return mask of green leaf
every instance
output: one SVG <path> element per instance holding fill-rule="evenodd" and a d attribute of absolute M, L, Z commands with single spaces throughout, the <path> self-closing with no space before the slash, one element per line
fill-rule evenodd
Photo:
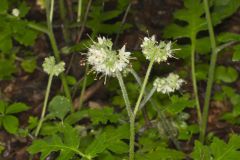
<path fill-rule="evenodd" d="M 190 100 L 190 96 L 187 94 L 186 94 L 181 97 L 175 95 L 170 98 L 171 102 L 168 106 L 167 110 L 169 111 L 167 112 L 171 112 L 170 113 L 175 115 L 181 112 L 186 108 L 189 107 L 187 108 L 191 107 L 190 108 L 194 107 L 195 103 L 193 100 Z"/>
<path fill-rule="evenodd" d="M 49 104 L 48 111 L 49 109 L 50 114 L 51 114 L 60 119 L 63 120 L 66 115 L 70 110 L 70 109 L 72 106 L 72 105 L 69 99 L 65 97 L 61 96 L 55 96 L 51 101 Z"/>
<path fill-rule="evenodd" d="M 46 140 L 37 140 L 33 141 L 33 143 L 28 149 L 28 150 L 30 153 L 31 154 L 35 154 L 41 152 L 41 156 L 40 159 L 43 160 L 52 152 L 57 151 L 65 147 L 62 142 L 60 137 L 56 135 L 53 135 L 53 136 Z"/>
<path fill-rule="evenodd" d="M 231 83 L 236 81 L 238 77 L 238 72 L 232 67 L 218 66 L 216 69 L 216 80 L 220 80 L 227 83 Z"/>
<path fill-rule="evenodd" d="M 203 37 L 205 38 L 201 38 L 197 39 L 196 48 L 196 52 L 201 54 L 205 54 L 210 52 L 211 50 L 211 46 L 208 44 L 210 44 L 210 40 L 209 37 Z"/>
<path fill-rule="evenodd" d="M 209 65 L 207 64 L 200 64 L 196 65 L 196 74 L 195 72 L 197 80 L 207 80 L 208 73 L 209 67 Z"/>
<path fill-rule="evenodd" d="M 36 117 L 30 116 L 28 120 L 28 129 L 31 129 L 29 130 L 36 128 L 38 124 L 38 118 Z"/>
<path fill-rule="evenodd" d="M 19 124 L 19 122 L 17 118 L 14 116 L 8 115 L 3 117 L 3 122 L 2 122 L 4 127 L 9 133 L 14 134 L 17 132 Z"/>
<path fill-rule="evenodd" d="M 77 123 L 79 121 L 84 118 L 88 116 L 88 110 L 82 110 L 84 111 L 80 111 L 72 113 L 64 119 L 64 122 L 70 124 L 70 125 L 73 124 Z"/>
<path fill-rule="evenodd" d="M 64 144 L 66 144 L 68 146 L 75 147 L 73 148 L 78 148 L 80 143 L 80 137 L 76 129 L 72 127 L 68 124 L 63 124 L 65 125 L 61 125 L 60 129 L 60 133 L 61 131 L 63 134 L 63 140 Z"/>
<path fill-rule="evenodd" d="M 11 60 L 0 59 L 0 80 L 2 79 L 6 79 L 11 77 L 11 76 L 16 70 L 14 62 Z"/>
<path fill-rule="evenodd" d="M 0 13 L 6 13 L 8 8 L 8 0 L 1 0 L 0 3 Z"/>
<path fill-rule="evenodd" d="M 210 148 L 207 146 L 202 145 L 201 142 L 197 141 L 195 141 L 194 146 L 194 150 L 191 154 L 191 157 L 195 160 L 211 160 Z"/>
<path fill-rule="evenodd" d="M 89 111 L 89 115 L 93 124 L 95 125 L 100 123 L 105 124 L 107 124 L 108 120 L 109 121 L 113 123 L 116 123 L 118 121 L 119 117 L 119 115 L 118 114 L 113 112 L 113 108 L 107 107 L 103 107 L 105 108 L 97 109 L 90 109 Z"/>
<path fill-rule="evenodd" d="M 29 106 L 25 105 L 27 104 L 21 103 L 15 103 L 7 107 L 6 112 L 6 114 L 12 114 L 21 112 L 25 111 L 29 109 Z"/>
<path fill-rule="evenodd" d="M 235 61 L 240 61 L 240 45 L 236 45 L 235 47 L 234 45 L 234 51 L 232 59 L 232 61 L 237 62 Z"/>
<path fill-rule="evenodd" d="M 222 22 L 222 20 L 230 16 L 234 13 L 236 12 L 240 5 L 240 0 L 215 0 L 213 1 L 213 5 L 212 22 L 215 26 L 216 25 Z"/>
<path fill-rule="evenodd" d="M 121 21 L 120 21 L 113 23 L 109 23 L 109 21 L 119 16 L 125 11 L 127 4 L 124 4 L 125 0 L 124 2 L 118 2 L 117 8 L 116 8 L 112 10 L 104 11 L 104 7 L 103 9 L 102 5 L 92 5 L 91 9 L 89 13 L 89 18 L 86 24 L 86 26 L 90 28 L 93 32 L 93 34 L 105 33 L 108 34 L 116 33 L 121 32 L 126 29 L 130 27 L 132 25 L 126 24 L 125 23 L 122 27 Z"/>
<path fill-rule="evenodd" d="M 169 159 L 174 160 L 182 160 L 186 158 L 185 154 L 182 152 L 171 149 L 170 149 L 163 147 L 158 147 L 158 148 L 152 151 L 153 152 L 146 153 L 143 155 L 140 154 L 138 157 L 138 160 L 167 160 Z"/>
<path fill-rule="evenodd" d="M 37 35 L 38 33 L 36 31 L 29 29 L 24 28 L 26 29 L 25 30 L 19 31 L 18 30 L 16 35 L 14 35 L 15 40 L 16 40 L 21 44 L 25 45 L 26 46 L 30 46 L 34 44 L 36 37 L 37 39 Z M 25 25 L 25 27 L 28 27 L 26 25 Z"/>
<path fill-rule="evenodd" d="M 184 4 L 185 8 L 177 11 L 174 14 L 174 18 L 187 23 L 187 25 L 185 26 L 181 26 L 176 24 L 172 24 L 165 29 L 164 33 L 164 37 L 171 38 L 171 37 L 178 38 L 186 37 L 190 38 L 194 36 L 195 37 L 198 32 L 205 29 L 207 24 L 205 19 L 200 17 L 204 14 L 204 11 L 203 6 L 200 0 L 184 0 Z"/>
<path fill-rule="evenodd" d="M 33 143 L 28 149 L 28 151 L 32 154 L 41 153 L 41 160 L 44 160 L 49 154 L 53 152 L 60 151 L 60 153 L 58 157 L 58 159 L 63 160 L 67 160 L 71 159 L 74 154 L 84 155 L 78 150 L 79 142 L 80 140 L 76 130 L 70 126 L 64 124 L 64 126 L 62 126 L 61 131 L 63 134 L 63 136 L 59 136 L 55 134 L 47 139 L 43 140 L 37 140 L 33 141 Z"/>
<path fill-rule="evenodd" d="M 240 41 L 240 35 L 235 33 L 227 32 L 223 32 L 225 33 L 222 33 L 217 36 L 217 40 L 220 42 L 227 43 L 225 42 L 234 41 Z"/>
<path fill-rule="evenodd" d="M 36 63 L 36 59 L 24 59 L 21 63 L 21 67 L 23 68 L 25 72 L 32 73 L 36 68 L 37 64 Z"/>
<path fill-rule="evenodd" d="M 92 157 L 96 157 L 100 152 L 101 154 L 104 150 L 108 149 L 116 153 L 124 153 L 128 152 L 128 148 L 127 145 L 124 145 L 122 139 L 127 139 L 129 138 L 129 134 L 128 129 L 129 131 L 128 125 L 123 125 L 125 126 L 121 126 L 116 129 L 117 128 L 106 128 L 106 130 L 98 136 L 95 139 L 87 148 L 85 152 L 88 155 Z M 117 146 L 120 144 L 122 146 Z M 125 147 L 127 148 L 124 148 Z"/>
<path fill-rule="evenodd" d="M 26 2 L 22 2 L 19 7 L 20 14 L 19 17 L 25 17 L 28 12 L 29 12 L 30 8 L 30 7 L 27 6 Z"/>
<path fill-rule="evenodd" d="M 1 100 L 0 101 L 0 114 L 5 114 L 5 110 L 7 105 L 6 102 L 5 102 Z"/>
<path fill-rule="evenodd" d="M 67 75 L 66 80 L 67 78 L 67 82 L 69 85 L 73 85 L 72 86 L 76 84 L 77 82 L 76 78 L 73 76 Z"/>
<path fill-rule="evenodd" d="M 214 159 L 229 160 L 234 160 L 239 158 L 240 156 L 240 152 L 238 151 L 240 148 L 240 137 L 236 135 L 232 135 L 230 138 L 229 142 L 227 144 L 222 140 L 219 139 L 215 137 L 213 140 L 213 143 L 210 145 L 211 151 L 213 155 Z"/>

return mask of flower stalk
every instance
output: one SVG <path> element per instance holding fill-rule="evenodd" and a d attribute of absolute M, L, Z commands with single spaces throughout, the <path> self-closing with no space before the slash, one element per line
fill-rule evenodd
<path fill-rule="evenodd" d="M 43 123 L 46 112 L 47 104 L 49 98 L 50 90 L 52 82 L 53 77 L 53 73 L 49 75 L 48 83 L 47 85 L 47 89 L 45 94 L 44 103 L 41 115 L 41 117 L 37 126 L 37 128 L 35 132 L 35 137 L 37 137 L 39 133 Z"/>
<path fill-rule="evenodd" d="M 215 36 L 213 27 L 210 13 L 209 9 L 208 0 L 204 0 L 203 2 L 204 4 L 204 8 L 205 10 L 208 27 L 212 51 L 211 59 L 210 62 L 210 66 L 209 70 L 208 75 L 207 87 L 205 97 L 203 109 L 202 122 L 202 124 L 200 132 L 200 141 L 204 144 L 207 125 L 208 116 L 209 106 L 211 95 L 211 91 L 213 83 L 214 77 L 215 68 L 217 59 L 217 48 Z"/>
<path fill-rule="evenodd" d="M 47 87 L 44 100 L 44 103 L 40 119 L 37 126 L 35 133 L 35 137 L 37 137 L 43 124 L 46 112 L 48 100 L 49 98 L 50 90 L 53 78 L 53 76 L 57 76 L 62 73 L 65 69 L 64 70 L 65 63 L 63 62 L 58 63 L 57 65 L 54 57 L 49 57 L 45 58 L 43 65 L 42 64 L 44 72 L 46 72 L 49 76 Z"/>

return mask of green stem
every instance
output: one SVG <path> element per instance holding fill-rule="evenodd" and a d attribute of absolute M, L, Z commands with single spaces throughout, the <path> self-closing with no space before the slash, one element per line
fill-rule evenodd
<path fill-rule="evenodd" d="M 84 80 L 83 78 L 83 83 L 80 96 L 79 101 L 79 108 L 77 109 L 80 109 L 82 107 L 84 94 L 86 89 L 88 76 L 87 73 L 88 75 L 89 65 L 88 63 L 87 63 L 85 71 Z"/>
<path fill-rule="evenodd" d="M 58 49 L 55 37 L 53 31 L 52 23 L 51 19 L 53 15 L 52 15 L 51 17 L 51 13 L 53 14 L 53 4 L 50 4 L 49 3 L 49 0 L 46 0 L 46 8 L 47 18 L 48 34 L 50 41 L 54 54 L 55 57 L 58 63 L 61 59 L 60 58 L 60 53 Z M 69 88 L 67 84 L 66 78 L 64 73 L 61 73 L 60 77 L 61 79 L 65 94 L 68 99 L 71 100 L 71 96 Z M 53 3 L 54 3 L 54 0 L 50 1 Z M 73 107 L 71 109 L 73 112 Z M 50 9 L 49 6 L 49 5 L 50 5 Z"/>
<path fill-rule="evenodd" d="M 194 35 L 192 35 L 191 42 L 192 43 L 191 46 L 191 70 L 192 80 L 193 86 L 194 96 L 196 104 L 197 112 L 199 127 L 201 127 L 202 118 L 200 105 L 199 101 L 198 90 L 196 77 L 195 64 L 195 57 L 196 41 L 196 36 Z"/>
<path fill-rule="evenodd" d="M 134 160 L 134 150 L 135 136 L 135 117 L 134 115 L 130 117 L 130 136 L 129 151 L 129 160 Z"/>
<path fill-rule="evenodd" d="M 208 28 L 210 39 L 211 44 L 212 52 L 211 58 L 209 71 L 208 76 L 207 86 L 204 103 L 202 119 L 202 127 L 200 131 L 200 140 L 203 144 L 205 140 L 205 132 L 206 132 L 208 116 L 209 106 L 211 94 L 212 84 L 213 86 L 214 75 L 217 58 L 217 50 L 216 52 L 217 47 L 216 43 L 215 36 L 210 14 L 208 2 L 207 0 L 204 0 L 204 7 L 206 15 L 207 22 L 208 24 Z"/>
<path fill-rule="evenodd" d="M 153 87 L 148 94 L 145 94 L 145 96 L 141 103 L 140 102 L 139 110 L 141 110 L 151 98 L 155 92 L 157 88 L 155 87 Z M 147 92 L 144 92 L 146 93 L 147 93 Z"/>
<path fill-rule="evenodd" d="M 151 60 L 150 62 L 145 76 L 142 87 L 141 88 L 139 96 L 136 104 L 134 110 L 134 115 L 136 115 L 138 110 L 139 110 L 139 108 L 143 95 L 148 81 L 150 74 L 150 73 L 152 69 L 153 63 L 154 65 L 154 60 Z"/>
<path fill-rule="evenodd" d="M 81 20 L 82 6 L 82 0 L 78 0 L 78 6 L 77 19 L 78 24 Z"/>
<path fill-rule="evenodd" d="M 157 107 L 157 103 L 153 100 L 155 99 L 150 99 L 151 104 L 152 106 L 157 112 L 159 116 L 161 121 L 162 121 L 163 127 L 165 131 L 174 144 L 178 150 L 181 150 L 181 148 L 177 139 L 175 138 L 174 133 L 171 132 L 174 130 L 173 127 L 166 117 L 164 113 L 162 113 L 162 111 Z M 133 76 L 137 82 L 139 86 L 142 86 L 142 83 L 140 78 L 135 71 L 136 70 L 131 69 L 130 71 Z M 145 92 L 145 96 L 148 95 L 147 90 Z"/>
<path fill-rule="evenodd" d="M 64 40 L 67 44 L 70 42 L 70 36 L 69 32 L 67 28 L 68 28 L 68 22 L 66 18 L 66 12 L 64 0 L 59 0 L 59 11 L 61 19 L 63 23 L 62 28 L 61 26 Z"/>
<path fill-rule="evenodd" d="M 129 151 L 129 158 L 130 160 L 134 160 L 134 150 L 135 134 L 135 116 L 132 111 L 130 103 L 127 92 L 123 79 L 121 73 L 117 72 L 117 78 L 119 82 L 119 83 L 122 93 L 126 107 L 128 114 L 130 122 L 130 134 Z"/>
<path fill-rule="evenodd" d="M 54 6 L 55 0 L 51 0 L 50 9 L 50 13 L 49 17 L 51 24 L 53 19 Z"/>
<path fill-rule="evenodd" d="M 119 83 L 122 93 L 126 107 L 129 118 L 131 119 L 132 116 L 133 118 L 133 115 L 130 102 L 127 92 L 123 79 L 121 73 L 117 72 L 117 78 L 119 82 Z"/>
<path fill-rule="evenodd" d="M 58 63 L 60 60 L 60 55 L 57 45 L 52 29 L 53 28 L 49 28 L 49 34 L 48 34 L 50 41 L 54 54 L 55 57 Z M 65 94 L 68 99 L 71 100 L 71 96 L 69 88 L 67 83 L 65 74 L 63 73 L 61 73 L 60 76 L 62 83 Z M 73 107 L 72 110 L 73 112 Z"/>
<path fill-rule="evenodd" d="M 37 137 L 42 126 L 42 122 L 43 123 L 46 111 L 47 105 L 48 100 L 51 86 L 53 77 L 53 74 L 50 74 L 48 81 L 47 88 L 45 95 L 44 103 L 42 111 L 40 120 L 39 120 L 37 128 L 35 133 L 35 137 Z"/>
<path fill-rule="evenodd" d="M 37 31 L 42 32 L 46 34 L 48 34 L 48 30 L 45 26 L 41 26 L 35 23 L 28 23 L 28 27 Z"/>

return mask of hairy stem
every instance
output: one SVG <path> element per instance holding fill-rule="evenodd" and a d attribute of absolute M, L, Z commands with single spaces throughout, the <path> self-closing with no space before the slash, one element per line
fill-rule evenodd
<path fill-rule="evenodd" d="M 157 112 L 159 116 L 161 121 L 162 121 L 163 127 L 165 131 L 174 144 L 178 150 L 181 150 L 178 140 L 175 138 L 174 133 L 171 132 L 174 130 L 172 125 L 168 121 L 166 118 L 164 113 L 162 113 L 157 106 L 157 103 L 152 99 L 150 99 L 151 104 L 152 106 Z M 133 76 L 137 82 L 139 86 L 142 86 L 142 82 L 140 78 L 137 74 L 132 68 L 130 71 Z M 148 91 L 146 89 L 145 94 L 146 97 Z"/>
<path fill-rule="evenodd" d="M 47 18 L 48 34 L 50 41 L 54 54 L 55 57 L 58 63 L 61 60 L 60 55 L 60 53 L 58 49 L 55 37 L 53 31 L 52 22 L 51 20 L 52 16 L 51 18 L 51 13 L 53 13 L 53 10 L 54 8 L 50 6 L 54 6 L 51 4 L 49 4 L 49 0 L 46 0 L 46 6 Z M 71 100 L 71 96 L 69 88 L 67 84 L 66 78 L 64 73 L 61 73 L 60 77 L 61 79 L 65 94 L 68 99 Z M 73 108 L 70 109 L 73 111 Z M 53 2 L 52 0 L 51 2 Z"/>
<path fill-rule="evenodd" d="M 211 17 L 209 9 L 208 0 L 204 0 L 203 2 L 207 21 L 208 25 L 208 28 L 210 39 L 212 51 L 211 59 L 210 64 L 208 75 L 207 87 L 206 90 L 204 103 L 202 119 L 202 127 L 200 131 L 200 141 L 204 144 L 207 125 L 208 116 L 209 106 L 211 95 L 211 91 L 213 83 L 214 77 L 215 68 L 216 64 L 217 56 L 217 50 L 216 52 L 217 47 L 215 37 L 214 31 L 211 19 Z"/>
<path fill-rule="evenodd" d="M 35 137 L 37 137 L 42 126 L 42 122 L 43 123 L 46 111 L 47 105 L 48 100 L 51 86 L 53 77 L 53 74 L 50 74 L 48 81 L 47 88 L 45 95 L 44 103 L 42 111 L 40 120 L 39 120 L 37 128 L 35 132 Z"/>
<path fill-rule="evenodd" d="M 130 102 L 127 92 L 123 79 L 121 73 L 118 72 L 117 75 L 117 77 L 121 90 L 123 96 L 127 111 L 129 117 L 130 119 L 133 115 Z"/>
<path fill-rule="evenodd" d="M 84 76 L 83 81 L 83 83 L 80 95 L 79 102 L 79 108 L 77 109 L 80 109 L 82 107 L 84 94 L 85 92 L 87 83 L 88 75 L 87 76 L 89 69 L 89 64 L 87 63 Z"/>
<path fill-rule="evenodd" d="M 135 115 L 134 115 L 130 117 L 130 136 L 129 151 L 129 160 L 134 160 L 134 155 L 135 155 L 134 151 L 135 137 Z"/>
<path fill-rule="evenodd" d="M 81 18 L 82 8 L 82 0 L 78 0 L 78 5 L 77 18 L 77 22 L 80 22 Z"/>
<path fill-rule="evenodd" d="M 135 116 L 132 111 L 129 99 L 125 85 L 122 77 L 121 73 L 117 72 L 117 78 L 119 82 L 119 83 L 122 93 L 126 107 L 130 122 L 130 134 L 129 151 L 129 160 L 134 160 L 134 150 L 135 134 Z"/>
<path fill-rule="evenodd" d="M 70 36 L 68 28 L 67 30 L 68 20 L 66 18 L 66 10 L 64 0 L 59 0 L 59 9 L 60 17 L 63 23 L 61 26 L 64 40 L 67 44 L 68 43 L 70 42 Z"/>
<path fill-rule="evenodd" d="M 150 91 L 150 93 L 149 91 L 147 95 L 146 93 L 148 92 L 145 92 L 145 97 L 144 98 L 141 103 L 139 107 L 139 110 L 141 110 L 147 103 L 151 98 L 155 92 L 156 91 L 156 87 L 153 87 Z"/>
<path fill-rule="evenodd" d="M 201 127 L 202 118 L 200 105 L 199 101 L 198 90 L 196 77 L 195 62 L 195 57 L 196 41 L 196 36 L 194 35 L 192 35 L 191 42 L 192 43 L 191 46 L 191 72 L 193 87 L 195 101 L 197 110 L 197 114 L 198 118 L 199 127 Z"/>
<path fill-rule="evenodd" d="M 134 115 L 136 115 L 138 110 L 139 110 L 139 107 L 143 96 L 148 80 L 150 75 L 150 71 L 151 72 L 154 61 L 155 60 L 151 60 L 148 67 L 144 80 L 141 88 L 139 96 L 134 109 Z"/>

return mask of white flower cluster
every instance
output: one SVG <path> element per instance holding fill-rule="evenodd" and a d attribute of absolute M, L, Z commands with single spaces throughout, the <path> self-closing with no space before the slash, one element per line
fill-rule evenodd
<path fill-rule="evenodd" d="M 167 76 L 169 77 L 163 78 L 157 78 L 154 82 L 153 86 L 156 87 L 157 92 L 160 92 L 164 94 L 174 92 L 176 90 L 180 89 L 181 86 L 184 82 L 185 81 L 181 79 L 178 77 L 180 76 L 173 73 L 171 73 Z"/>
<path fill-rule="evenodd" d="M 88 63 L 92 66 L 92 70 L 98 73 L 101 73 L 106 76 L 115 76 L 117 72 L 121 72 L 122 71 L 128 66 L 131 52 L 125 52 L 125 44 L 120 50 L 116 51 L 112 49 L 112 47 L 113 44 L 111 40 L 104 37 L 99 37 L 98 40 L 98 42 L 93 42 L 93 46 L 92 44 L 89 49 L 88 48 L 87 59 Z"/>
<path fill-rule="evenodd" d="M 17 17 L 21 14 L 20 13 L 19 9 L 15 8 L 12 10 L 12 15 L 16 17 Z"/>
<path fill-rule="evenodd" d="M 172 55 L 174 50 L 172 48 L 172 44 L 171 42 L 165 43 L 167 42 L 161 41 L 159 44 L 156 40 L 155 36 L 153 36 L 149 38 L 147 37 L 145 37 L 143 43 L 141 45 L 142 51 L 146 58 L 146 59 L 151 60 L 153 60 L 158 63 L 167 61 L 167 59 L 173 57 L 173 55 Z"/>
<path fill-rule="evenodd" d="M 52 74 L 56 76 L 57 76 L 65 70 L 65 63 L 63 62 L 59 62 L 57 65 L 55 59 L 53 56 L 49 56 L 51 57 L 46 57 L 42 66 L 43 66 L 44 73 L 45 72 L 49 74 L 49 75 Z"/>

